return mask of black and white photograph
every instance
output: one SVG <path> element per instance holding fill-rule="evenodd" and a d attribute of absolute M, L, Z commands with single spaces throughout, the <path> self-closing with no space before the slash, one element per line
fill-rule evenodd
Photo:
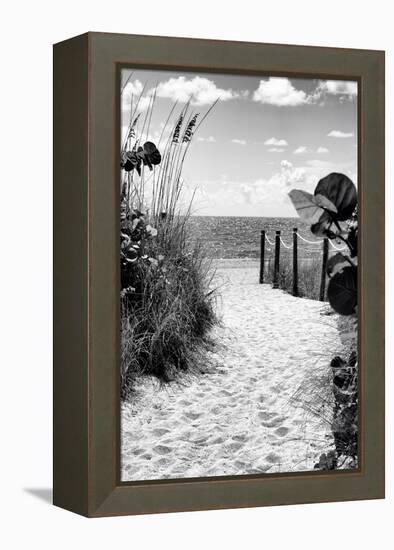
<path fill-rule="evenodd" d="M 358 225 L 357 195 L 358 141 L 358 85 L 356 81 L 139 69 L 123 67 L 119 78 L 120 206 L 120 467 L 121 482 L 359 469 L 359 440 L 357 268 Z"/>

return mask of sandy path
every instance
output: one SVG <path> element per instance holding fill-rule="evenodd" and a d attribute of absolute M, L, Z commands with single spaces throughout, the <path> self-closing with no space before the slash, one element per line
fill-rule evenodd
<path fill-rule="evenodd" d="M 218 350 L 210 356 L 217 365 L 213 371 L 187 381 L 184 385 L 172 384 L 161 389 L 154 379 L 146 378 L 137 385 L 135 399 L 122 407 L 122 481 L 134 480 L 283 472 L 312 469 L 321 452 L 327 451 L 333 444 L 328 422 L 310 416 L 292 397 L 306 379 L 314 392 L 315 377 L 323 372 L 323 378 L 328 376 L 328 358 L 339 351 L 341 346 L 334 318 L 320 315 L 327 307 L 316 301 L 296 298 L 265 285 L 256 284 L 258 273 L 257 264 L 231 261 L 218 270 L 218 277 L 223 284 L 221 310 L 224 326 L 216 331 Z M 330 415 L 330 406 L 321 414 Z"/>

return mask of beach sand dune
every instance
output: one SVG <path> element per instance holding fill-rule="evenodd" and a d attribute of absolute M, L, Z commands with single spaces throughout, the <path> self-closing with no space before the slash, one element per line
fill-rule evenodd
<path fill-rule="evenodd" d="M 334 446 L 330 426 L 331 395 L 328 381 L 326 399 L 321 414 L 314 416 L 307 411 L 314 381 L 330 377 L 329 359 L 342 350 L 334 316 L 326 316 L 327 305 L 317 301 L 292 297 L 284 292 L 258 283 L 258 263 L 239 260 L 219 263 L 216 280 L 222 286 L 218 306 L 223 325 L 213 331 L 217 347 L 209 355 L 213 367 L 205 374 L 162 386 L 152 377 L 139 379 L 132 401 L 121 405 L 121 477 L 123 481 L 284 472 L 311 470 L 321 454 Z M 302 404 L 302 385 L 309 387 L 309 395 Z M 301 399 L 293 399 L 297 391 Z"/>

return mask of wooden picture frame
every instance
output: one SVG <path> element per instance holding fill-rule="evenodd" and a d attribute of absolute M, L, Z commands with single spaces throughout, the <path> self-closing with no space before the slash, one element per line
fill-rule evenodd
<path fill-rule="evenodd" d="M 98 33 L 88 33 L 54 45 L 54 505 L 91 517 L 304 503 L 384 498 L 384 100 L 384 52 L 376 51 Z M 120 68 L 124 66 L 146 68 L 196 70 L 221 73 L 352 79 L 359 83 L 358 114 L 359 177 L 361 230 L 360 243 L 361 252 L 359 353 L 360 359 L 360 468 L 355 471 L 316 472 L 120 483 L 119 478 L 119 280 L 118 241 L 119 214 L 117 129 L 119 121 L 117 90 Z"/>

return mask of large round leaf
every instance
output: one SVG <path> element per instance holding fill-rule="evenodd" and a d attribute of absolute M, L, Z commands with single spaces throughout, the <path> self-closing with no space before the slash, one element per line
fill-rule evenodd
<path fill-rule="evenodd" d="M 324 212 L 323 208 L 318 204 L 317 204 L 313 195 L 303 190 L 294 189 L 288 194 L 299 216 L 307 222 L 312 224 L 318 222 L 321 216 Z"/>
<path fill-rule="evenodd" d="M 314 193 L 315 195 L 322 195 L 334 204 L 337 210 L 335 217 L 338 220 L 345 220 L 351 217 L 357 204 L 357 193 L 356 188 L 352 181 L 346 175 L 339 173 L 331 173 L 319 181 Z"/>
<path fill-rule="evenodd" d="M 338 272 L 342 271 L 345 267 L 349 266 L 349 263 L 344 255 L 339 252 L 330 257 L 327 262 L 326 270 L 327 274 L 329 277 L 333 276 Z"/>
<path fill-rule="evenodd" d="M 316 236 L 325 236 L 330 228 L 333 222 L 332 218 L 332 214 L 326 211 L 323 211 L 318 221 L 317 222 L 312 224 L 311 227 L 311 232 Z"/>
<path fill-rule="evenodd" d="M 354 313 L 357 302 L 357 269 L 352 266 L 347 266 L 342 271 L 338 272 L 330 279 L 327 291 L 328 300 L 335 311 L 343 315 L 349 315 Z"/>
<path fill-rule="evenodd" d="M 317 235 L 324 235 L 331 225 L 333 221 L 333 216 L 336 216 L 337 212 L 336 206 L 326 197 L 320 194 L 313 195 L 303 190 L 294 189 L 288 194 L 298 214 L 302 219 L 311 224 L 311 231 Z"/>
<path fill-rule="evenodd" d="M 134 151 L 127 151 L 121 153 L 121 160 L 120 165 L 125 171 L 129 172 L 133 170 L 138 162 L 139 162 Z"/>
<path fill-rule="evenodd" d="M 151 142 L 147 141 L 144 145 L 144 151 L 149 160 L 152 165 L 156 165 L 160 164 L 161 160 L 161 155 L 155 144 Z"/>

